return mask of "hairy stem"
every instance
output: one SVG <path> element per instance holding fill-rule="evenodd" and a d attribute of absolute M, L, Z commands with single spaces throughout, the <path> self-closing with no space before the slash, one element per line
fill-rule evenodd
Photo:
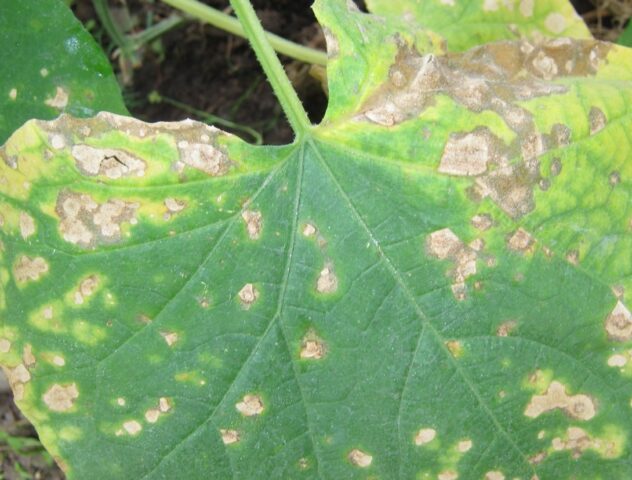
<path fill-rule="evenodd" d="M 243 27 L 249 41 L 286 115 L 295 133 L 297 138 L 301 138 L 307 131 L 311 125 L 306 113 L 281 64 L 266 36 L 265 32 L 249 0 L 230 0 L 232 5 Z"/>
<path fill-rule="evenodd" d="M 231 16 L 209 6 L 203 4 L 196 0 L 163 0 L 163 2 L 170 5 L 199 19 L 216 27 L 241 37 L 246 38 L 246 34 L 243 27 L 238 20 Z M 264 32 L 265 36 L 274 49 L 279 52 L 292 58 L 308 63 L 321 65 L 325 66 L 327 62 L 327 57 L 325 52 L 300 45 L 268 32 Z"/>

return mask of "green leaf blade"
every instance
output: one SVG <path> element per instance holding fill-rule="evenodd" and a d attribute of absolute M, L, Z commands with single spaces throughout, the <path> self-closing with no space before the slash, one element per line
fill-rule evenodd
<path fill-rule="evenodd" d="M 6 71 L 0 78 L 0 143 L 4 143 L 12 132 L 30 118 L 51 119 L 63 112 L 79 117 L 91 117 L 101 110 L 122 114 L 127 113 L 118 84 L 107 59 L 94 40 L 68 8 L 60 0 L 36 0 L 26 2 L 12 0 L 3 2 L 0 8 L 0 42 L 3 47 L 0 53 L 0 63 Z"/>
<path fill-rule="evenodd" d="M 628 98 L 631 90 L 630 50 L 590 40 L 500 42 L 459 54 L 430 53 L 424 34 L 397 37 L 383 24 L 340 8 L 340 2 L 320 2 L 319 14 L 341 45 L 363 43 L 379 55 L 372 63 L 336 58 L 330 83 L 333 104 L 325 122 L 301 141 L 285 147 L 255 147 L 199 123 L 149 124 L 104 113 L 90 121 L 63 117 L 53 122 L 31 122 L 14 134 L 0 153 L 2 223 L 0 360 L 7 369 L 20 405 L 36 425 L 47 448 L 65 464 L 70 478 L 207 478 L 473 478 L 625 478 L 629 477 L 632 316 L 629 312 L 631 187 Z M 392 77 L 404 65 L 403 77 L 439 71 L 443 84 L 426 90 Z M 345 14 L 363 30 L 366 40 L 344 38 Z M 362 67 L 350 92 L 341 72 Z"/>

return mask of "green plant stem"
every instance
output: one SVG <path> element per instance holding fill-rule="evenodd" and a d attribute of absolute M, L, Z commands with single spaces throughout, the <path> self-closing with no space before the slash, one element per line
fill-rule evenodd
<path fill-rule="evenodd" d="M 163 0 L 163 2 L 216 27 L 241 37 L 246 38 L 246 34 L 243 27 L 238 20 L 231 16 L 209 6 L 203 4 L 196 0 Z M 325 52 L 300 45 L 265 31 L 265 35 L 276 51 L 283 54 L 306 63 L 322 65 L 325 66 L 327 62 L 327 56 Z"/>
<path fill-rule="evenodd" d="M 311 126 L 309 119 L 277 56 L 268 40 L 261 24 L 249 0 L 229 0 L 243 27 L 249 41 L 285 113 L 297 139 L 302 138 Z"/>

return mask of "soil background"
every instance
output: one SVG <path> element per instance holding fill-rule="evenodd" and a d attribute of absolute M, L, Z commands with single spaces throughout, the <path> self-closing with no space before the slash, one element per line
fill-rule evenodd
<path fill-rule="evenodd" d="M 261 135 L 263 143 L 280 144 L 292 142 L 292 132 L 252 51 L 245 40 L 195 21 L 188 21 L 138 50 L 132 59 L 123 55 L 103 26 L 90 0 L 73 0 L 70 5 L 75 14 L 103 47 L 110 58 L 122 87 L 128 108 L 135 117 L 148 121 L 174 121 L 190 118 L 207 121 L 211 115 L 233 122 L 234 128 L 217 125 L 252 142 L 256 139 L 247 129 L 253 129 Z M 59 480 L 65 477 L 38 443 L 35 430 L 19 413 L 9 393 L 0 396 L 0 480 L 32 479 Z M 324 38 L 310 7 L 313 0 L 253 0 L 253 4 L 266 30 L 303 45 L 324 49 Z M 632 15 L 632 0 L 572 0 L 573 5 L 587 23 L 596 38 L 615 41 Z M 108 0 L 109 9 L 118 28 L 126 34 L 136 34 L 174 14 L 174 10 L 157 0 Z M 312 121 L 317 123 L 325 112 L 327 100 L 320 82 L 307 65 L 285 57 L 280 57 Z M 227 0 L 205 0 L 207 4 L 230 13 Z M 364 9 L 363 1 L 358 1 L 360 8 Z"/>

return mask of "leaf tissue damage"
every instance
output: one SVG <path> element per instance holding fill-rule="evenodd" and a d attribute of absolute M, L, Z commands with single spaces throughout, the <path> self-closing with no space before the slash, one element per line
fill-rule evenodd
<path fill-rule="evenodd" d="M 107 113 L 83 121 L 64 115 L 50 122 L 29 121 L 0 150 L 0 359 L 20 406 L 37 427 L 43 442 L 71 478 L 327 478 L 520 479 L 629 478 L 632 474 L 632 312 L 632 185 L 631 148 L 632 52 L 593 40 L 533 37 L 515 39 L 515 28 L 498 42 L 451 54 L 423 49 L 397 16 L 363 14 L 340 1 L 320 0 L 315 10 L 335 51 L 328 67 L 332 104 L 324 121 L 291 146 L 257 147 L 195 121 L 149 124 Z M 493 3 L 507 15 L 524 15 L 509 2 Z M 453 9 L 453 2 L 438 2 L 437 8 Z"/>

